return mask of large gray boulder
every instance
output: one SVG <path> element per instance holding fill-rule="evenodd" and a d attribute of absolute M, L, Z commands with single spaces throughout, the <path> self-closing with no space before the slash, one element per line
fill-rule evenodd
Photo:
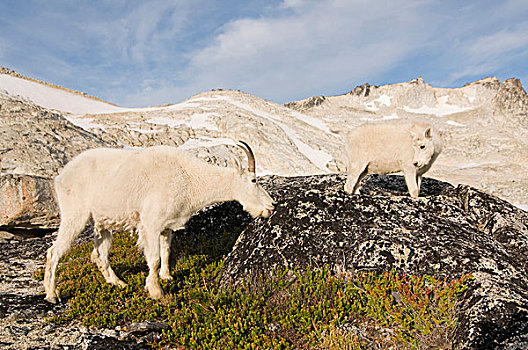
<path fill-rule="evenodd" d="M 29 175 L 24 175 L 2 174 L 0 177 L 0 230 L 11 231 L 20 233 L 26 231 L 30 231 L 52 230 L 57 228 L 59 223 L 59 212 L 54 195 L 53 180 L 49 178 Z"/>
<path fill-rule="evenodd" d="M 369 176 L 360 195 L 348 195 L 342 191 L 345 177 L 337 175 L 287 178 L 271 177 L 262 182 L 279 204 L 269 220 L 257 219 L 244 230 L 226 260 L 222 279 L 226 282 L 238 282 L 250 274 L 260 273 L 269 274 L 276 265 L 301 268 L 328 266 L 330 270 L 350 272 L 365 270 L 387 271 L 393 268 L 398 272 L 418 275 L 427 274 L 440 278 L 445 277 L 449 279 L 460 277 L 462 273 L 471 273 L 474 277 L 463 298 L 460 322 L 455 341 L 457 348 L 528 348 L 528 214 L 502 200 L 467 186 L 454 187 L 446 183 L 424 178 L 420 199 L 413 199 L 408 196 L 403 178 L 399 176 Z"/>

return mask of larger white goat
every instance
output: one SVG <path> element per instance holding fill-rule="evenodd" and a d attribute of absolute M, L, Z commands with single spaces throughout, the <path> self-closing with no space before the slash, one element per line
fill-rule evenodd
<path fill-rule="evenodd" d="M 418 197 L 423 174 L 428 171 L 442 150 L 442 141 L 440 135 L 431 127 L 422 123 L 405 121 L 389 121 L 387 122 L 367 123 L 359 126 L 348 133 L 345 137 L 346 148 L 348 155 L 348 164 L 347 168 L 348 176 L 345 186 L 345 191 L 349 193 L 358 193 L 361 180 L 368 173 L 388 174 L 398 172 L 403 172 L 409 192 L 412 197 Z"/>
<path fill-rule="evenodd" d="M 94 222 L 94 249 L 90 259 L 96 264 L 108 283 L 121 286 L 127 285 L 117 277 L 108 262 L 108 251 L 111 245 L 113 229 L 137 230 L 139 246 L 143 249 L 149 269 L 149 274 L 146 281 L 146 288 L 153 299 L 159 298 L 163 295 L 158 276 L 164 279 L 170 278 L 168 261 L 170 252 L 171 230 L 181 229 L 195 212 L 213 203 L 232 200 L 240 202 L 245 210 L 253 216 L 269 217 L 274 207 L 274 201 L 256 181 L 254 156 L 249 146 L 242 141 L 240 147 L 247 153 L 249 167 L 244 171 L 238 161 L 236 168 L 219 167 L 204 162 L 173 147 L 159 146 L 142 149 L 114 149 L 104 148 L 85 151 L 69 162 L 55 179 L 55 187 L 61 216 L 61 220 L 56 241 L 48 250 L 44 281 L 47 301 L 55 303 L 59 295 L 56 286 L 56 270 L 59 260 L 70 248 L 73 241 L 85 227 L 91 217 Z"/>

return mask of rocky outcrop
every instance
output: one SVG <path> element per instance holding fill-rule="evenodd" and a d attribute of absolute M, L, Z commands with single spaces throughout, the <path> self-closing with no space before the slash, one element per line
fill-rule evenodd
<path fill-rule="evenodd" d="M 52 230 L 58 228 L 59 218 L 59 213 L 54 196 L 53 183 L 51 179 L 42 177 L 26 175 L 15 175 L 7 174 L 0 176 L 0 230 L 4 230 L 19 233 L 30 230 Z"/>
<path fill-rule="evenodd" d="M 387 271 L 393 268 L 404 274 L 428 274 L 440 278 L 453 278 L 470 272 L 474 277 L 463 299 L 462 308 L 456 342 L 458 348 L 526 348 L 528 344 L 528 226 L 528 214 L 504 201 L 467 186 L 453 187 L 447 183 L 425 178 L 420 198 L 415 200 L 407 196 L 404 178 L 397 176 L 369 176 L 359 195 L 350 196 L 341 191 L 345 177 L 329 175 L 321 176 L 288 178 L 270 177 L 264 184 L 278 203 L 275 213 L 267 220 L 258 219 L 247 227 L 226 259 L 223 276 L 225 282 L 241 280 L 249 274 L 270 273 L 276 265 L 305 268 L 327 266 L 335 272 L 353 272 L 365 270 Z"/>
<path fill-rule="evenodd" d="M 86 149 L 105 146 L 120 147 L 116 142 L 104 141 L 94 134 L 74 125 L 61 115 L 50 111 L 18 98 L 4 94 L 0 92 L 0 149 L 10 149 L 9 151 L 1 155 L 1 173 L 33 175 L 47 177 L 54 177 L 63 166 L 73 157 Z"/>
<path fill-rule="evenodd" d="M 513 138 L 514 137 L 523 140 L 525 145 L 528 146 L 528 95 L 522 86 L 520 80 L 512 78 L 505 81 L 500 86 L 496 95 L 493 100 L 493 102 L 497 107 L 498 112 L 506 117 L 502 122 L 509 127 L 509 131 Z"/>
<path fill-rule="evenodd" d="M 348 94 L 353 95 L 364 97 L 368 97 L 372 88 L 377 88 L 377 86 L 372 86 L 368 83 L 365 83 L 365 84 L 358 86 L 348 93 Z"/>
<path fill-rule="evenodd" d="M 521 83 L 519 79 L 512 78 L 504 81 L 504 83 L 500 85 L 497 94 L 494 99 L 494 103 L 495 103 L 503 110 L 515 114 L 524 115 L 528 115 L 528 96 Z"/>
<path fill-rule="evenodd" d="M 297 101 L 284 104 L 284 106 L 301 112 L 303 111 L 322 104 L 327 99 L 323 96 L 315 96 L 309 98 L 305 100 Z"/>

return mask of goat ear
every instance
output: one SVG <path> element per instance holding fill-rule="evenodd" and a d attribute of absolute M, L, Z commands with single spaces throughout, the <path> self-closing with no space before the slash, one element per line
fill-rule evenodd
<path fill-rule="evenodd" d="M 430 138 L 432 137 L 432 133 L 431 128 L 427 128 L 424 133 L 424 135 L 426 138 Z"/>

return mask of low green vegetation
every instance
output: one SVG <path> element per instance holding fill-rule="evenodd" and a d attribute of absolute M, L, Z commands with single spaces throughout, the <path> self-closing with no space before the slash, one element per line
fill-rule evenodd
<path fill-rule="evenodd" d="M 62 323 L 78 320 L 89 326 L 113 328 L 119 325 L 123 327 L 133 322 L 157 321 L 169 324 L 170 330 L 163 331 L 162 342 L 152 344 L 152 348 L 168 346 L 180 349 L 358 349 L 369 348 L 374 343 L 380 348 L 449 348 L 457 319 L 457 299 L 466 288 L 469 274 L 450 281 L 436 279 L 430 276 L 405 276 L 396 272 L 332 275 L 325 269 L 302 271 L 277 269 L 268 277 L 250 277 L 240 286 L 220 286 L 218 279 L 223 263 L 223 256 L 232 248 L 235 235 L 226 234 L 214 241 L 202 239 L 191 242 L 174 238 L 174 252 L 178 252 L 171 273 L 174 280 L 161 282 L 166 295 L 162 300 L 152 301 L 143 289 L 148 270 L 142 254 L 135 245 L 136 238 L 126 234 L 116 234 L 109 259 L 117 274 L 129 285 L 125 289 L 107 285 L 95 265 L 89 261 L 92 245 L 88 244 L 75 247 L 61 262 L 58 272 L 61 298 L 69 300 L 69 307 L 65 313 L 52 316 L 51 322 Z"/>

